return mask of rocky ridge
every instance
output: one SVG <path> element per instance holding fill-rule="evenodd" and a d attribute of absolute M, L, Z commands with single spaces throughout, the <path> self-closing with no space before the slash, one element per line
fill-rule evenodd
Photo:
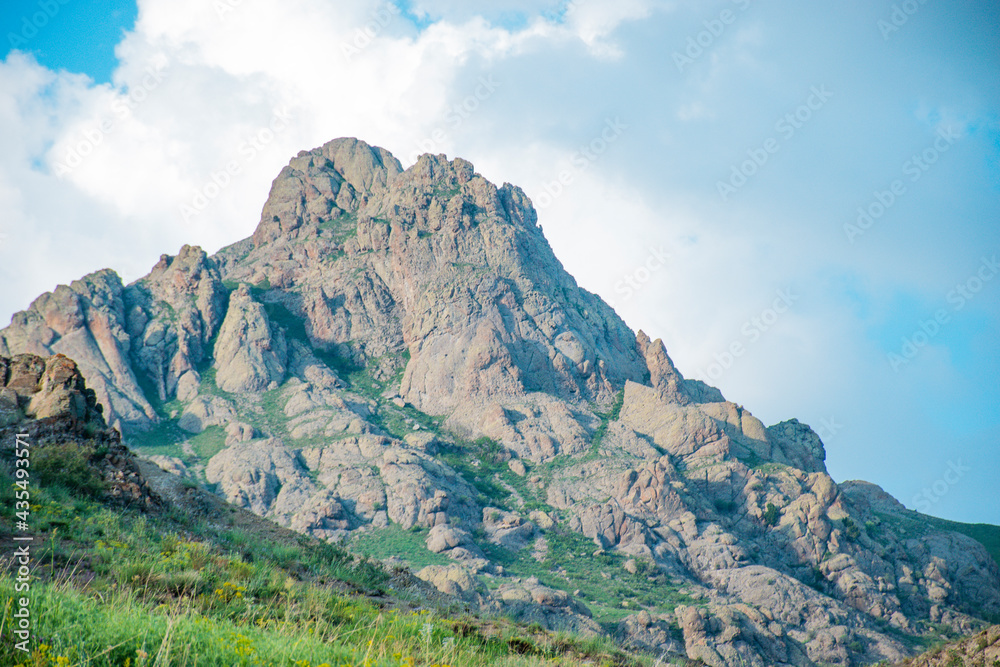
<path fill-rule="evenodd" d="M 254 235 L 211 256 L 187 245 L 174 257 L 164 255 L 149 275 L 126 287 L 112 271 L 100 271 L 37 299 L 0 332 L 0 353 L 71 354 L 128 442 L 173 472 L 200 480 L 230 501 L 301 532 L 359 547 L 394 535 L 397 553 L 443 592 L 553 628 L 616 633 L 624 642 L 658 653 L 680 653 L 711 665 L 849 665 L 902 659 L 932 626 L 968 634 L 1000 611 L 1000 570 L 981 545 L 964 535 L 931 529 L 873 484 L 835 481 L 826 473 L 824 444 L 809 427 L 794 420 L 768 427 L 712 387 L 682 378 L 661 342 L 631 331 L 602 299 L 580 288 L 552 254 L 528 197 L 513 185 L 493 186 L 465 160 L 426 155 L 407 170 L 387 152 L 353 139 L 340 139 L 294 157 L 276 178 Z"/>

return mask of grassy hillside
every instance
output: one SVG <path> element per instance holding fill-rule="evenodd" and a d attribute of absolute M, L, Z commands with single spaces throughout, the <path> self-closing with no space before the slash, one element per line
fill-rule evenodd
<path fill-rule="evenodd" d="M 86 466 L 68 467 L 53 459 L 46 466 L 45 450 L 38 450 L 33 466 L 30 522 L 34 533 L 30 598 L 34 633 L 30 655 L 16 650 L 9 631 L 14 622 L 15 579 L 9 566 L 0 577 L 0 595 L 5 602 L 0 623 L 0 664 L 33 666 L 274 665 L 295 667 L 453 665 L 644 664 L 644 658 L 625 655 L 606 640 L 553 635 L 501 619 L 477 618 L 416 583 L 407 573 L 393 572 L 331 546 L 287 531 L 236 508 L 199 512 L 196 504 L 147 513 L 110 506 L 98 500 L 100 490 Z M 0 465 L 0 536 L 9 546 L 16 501 L 8 461 Z M 193 498 L 202 492 L 188 488 Z"/>

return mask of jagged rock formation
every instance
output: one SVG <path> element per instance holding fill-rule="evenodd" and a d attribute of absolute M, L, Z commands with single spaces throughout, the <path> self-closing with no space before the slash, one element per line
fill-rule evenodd
<path fill-rule="evenodd" d="M 120 433 L 106 426 L 94 391 L 88 388 L 75 363 L 63 354 L 45 358 L 23 353 L 12 358 L 0 356 L 0 443 L 12 449 L 19 442 L 28 450 L 32 472 L 43 475 L 54 469 L 62 482 L 88 484 L 86 490 L 100 495 L 111 501 L 147 508 L 159 506 L 160 500 L 150 489 L 138 467 L 134 454 L 121 443 Z M 70 454 L 73 461 L 61 461 L 59 457 Z M 77 462 L 80 469 L 62 470 Z"/>
<path fill-rule="evenodd" d="M 471 603 L 561 629 L 616 632 L 623 642 L 659 653 L 682 653 L 711 665 L 851 665 L 906 657 L 907 638 L 937 623 L 968 633 L 1000 609 L 1000 570 L 980 544 L 959 534 L 933 530 L 872 484 L 834 481 L 826 472 L 823 442 L 796 419 L 768 427 L 714 388 L 682 377 L 661 342 L 631 331 L 601 299 L 579 288 L 551 253 L 529 199 L 515 186 L 489 184 L 465 160 L 426 155 L 406 170 L 387 151 L 344 138 L 296 156 L 275 180 L 255 234 L 210 256 L 186 245 L 177 257 L 164 256 L 148 276 L 127 287 L 110 271 L 101 271 L 38 299 L 0 333 L 0 352 L 74 353 L 111 421 L 121 426 L 130 443 L 169 469 L 209 484 L 228 500 L 300 531 L 351 545 L 389 535 L 419 552 L 420 577 Z"/>

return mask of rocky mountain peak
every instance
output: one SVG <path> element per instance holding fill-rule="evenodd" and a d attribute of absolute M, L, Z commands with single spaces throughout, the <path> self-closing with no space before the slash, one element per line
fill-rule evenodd
<path fill-rule="evenodd" d="M 382 195 L 395 176 L 402 172 L 402 165 L 386 150 L 372 147 L 360 140 L 341 137 L 311 151 L 301 151 L 280 173 L 273 183 L 258 226 L 252 237 L 255 247 L 260 247 L 279 238 L 299 236 L 303 227 L 313 230 L 322 222 L 355 212 L 367 204 L 370 198 Z"/>
<path fill-rule="evenodd" d="M 980 544 L 908 511 L 873 484 L 835 482 L 826 472 L 824 443 L 810 427 L 793 419 L 769 427 L 715 388 L 684 378 L 661 340 L 633 332 L 601 298 L 579 287 L 553 254 L 529 198 L 516 186 L 489 183 L 468 161 L 426 154 L 406 170 L 389 152 L 354 139 L 339 139 L 298 155 L 276 176 L 255 234 L 210 256 L 195 246 L 161 257 L 147 276 L 125 287 L 111 271 L 99 272 L 39 298 L 0 333 L 0 355 L 63 353 L 75 359 L 112 424 L 164 468 L 204 483 L 231 502 L 322 539 L 380 546 L 384 531 L 403 531 L 426 567 L 419 575 L 446 591 L 489 609 L 524 615 L 551 628 L 602 632 L 593 615 L 635 644 L 660 652 L 680 652 L 711 665 L 839 664 L 898 659 L 932 623 L 965 632 L 1000 610 L 1000 569 Z"/>
<path fill-rule="evenodd" d="M 240 258 L 238 267 L 230 256 L 248 249 L 234 247 L 219 254 L 228 280 L 283 289 L 282 295 L 271 292 L 292 315 L 304 318 L 309 344 L 353 355 L 356 361 L 408 353 L 399 391 L 406 400 L 433 414 L 451 413 L 455 426 L 482 433 L 484 409 L 497 400 L 545 405 L 550 394 L 569 400 L 608 402 L 627 378 L 641 380 L 647 373 L 632 333 L 601 299 L 579 288 L 555 257 L 537 224 L 537 215 L 523 191 L 509 184 L 498 188 L 478 174 L 469 161 L 425 154 L 405 172 L 391 154 L 353 139 L 338 139 L 314 150 L 298 154 L 275 180 L 250 252 Z"/>

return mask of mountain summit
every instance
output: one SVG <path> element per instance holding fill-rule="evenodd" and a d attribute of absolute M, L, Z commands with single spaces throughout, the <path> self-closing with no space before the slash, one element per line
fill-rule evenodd
<path fill-rule="evenodd" d="M 826 473 L 824 445 L 810 427 L 793 420 L 768 427 L 712 387 L 682 378 L 661 342 L 631 331 L 605 302 L 578 286 L 547 245 L 528 197 L 516 186 L 490 184 L 465 160 L 426 155 L 405 171 L 392 154 L 355 139 L 339 139 L 294 157 L 275 179 L 254 235 L 213 255 L 187 245 L 175 256 L 164 255 L 147 276 L 126 287 L 112 270 L 101 271 L 38 298 L 0 333 L 0 355 L 71 356 L 129 445 L 169 470 L 210 487 L 230 501 L 294 529 L 382 558 L 398 557 L 441 590 L 483 608 L 538 622 L 549 628 L 613 634 L 631 646 L 717 665 L 849 665 L 904 658 L 931 632 L 969 633 L 1000 612 L 1000 569 L 980 542 L 906 509 L 876 486 L 862 482 L 837 483 Z"/>

